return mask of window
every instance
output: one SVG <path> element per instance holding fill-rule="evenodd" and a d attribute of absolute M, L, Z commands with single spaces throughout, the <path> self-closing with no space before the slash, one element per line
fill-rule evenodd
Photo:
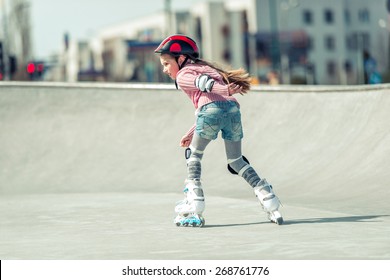
<path fill-rule="evenodd" d="M 334 61 L 328 61 L 327 64 L 327 74 L 332 77 L 335 76 L 336 72 L 336 65 Z"/>
<path fill-rule="evenodd" d="M 313 15 L 311 11 L 309 10 L 304 10 L 303 13 L 303 21 L 305 25 L 312 25 L 314 20 L 313 19 Z"/>
<path fill-rule="evenodd" d="M 314 50 L 314 46 L 315 47 L 313 38 L 310 36 L 308 37 L 307 48 L 309 50 Z"/>
<path fill-rule="evenodd" d="M 199 42 L 200 40 L 201 42 L 202 38 L 203 33 L 202 35 L 201 21 L 200 17 L 197 17 L 195 20 L 195 29 L 196 37 L 199 38 Z"/>
<path fill-rule="evenodd" d="M 329 51 L 334 51 L 336 47 L 335 44 L 335 38 L 331 35 L 327 35 L 329 36 L 326 36 L 324 41 L 325 43 L 325 48 Z"/>
<path fill-rule="evenodd" d="M 369 23 L 370 21 L 370 16 L 369 12 L 367 8 L 363 8 L 365 9 L 360 9 L 358 13 L 358 18 L 361 23 Z"/>
<path fill-rule="evenodd" d="M 351 15 L 349 10 L 345 10 L 344 13 L 344 19 L 345 23 L 347 26 L 351 24 Z"/>
<path fill-rule="evenodd" d="M 346 47 L 347 50 L 356 50 L 356 42 L 354 42 L 353 37 L 354 36 L 348 35 L 347 35 L 345 39 Z"/>
<path fill-rule="evenodd" d="M 363 48 L 368 49 L 372 48 L 371 47 L 371 43 L 370 34 L 368 33 L 363 32 L 362 35 L 362 42 Z"/>
<path fill-rule="evenodd" d="M 370 34 L 365 32 L 357 32 L 350 34 L 346 39 L 346 45 L 348 50 L 354 50 L 369 49 L 370 47 Z"/>
<path fill-rule="evenodd" d="M 334 14 L 332 10 L 328 9 L 327 8 L 324 12 L 324 19 L 325 23 L 329 24 L 333 24 L 334 22 Z"/>
<path fill-rule="evenodd" d="M 344 69 L 346 73 L 351 73 L 352 71 L 352 64 L 350 60 L 346 60 L 344 63 Z"/>

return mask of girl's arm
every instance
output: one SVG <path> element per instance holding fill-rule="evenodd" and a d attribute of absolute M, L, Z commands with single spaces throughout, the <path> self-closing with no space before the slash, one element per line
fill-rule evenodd
<path fill-rule="evenodd" d="M 181 89 L 186 93 L 190 92 L 197 91 L 201 94 L 208 94 L 208 93 L 221 95 L 224 96 L 229 96 L 233 94 L 238 93 L 236 89 L 229 87 L 235 84 L 228 84 L 230 85 L 225 84 L 219 79 L 215 76 L 214 78 L 210 72 L 210 75 L 203 73 L 201 74 L 191 69 L 183 68 L 179 73 L 177 77 L 177 82 Z M 206 91 L 206 85 L 209 85 L 212 84 L 212 87 Z"/>
<path fill-rule="evenodd" d="M 180 142 L 180 146 L 185 147 L 189 147 L 189 146 L 191 143 L 195 129 L 195 125 L 193 125 L 190 129 L 182 138 Z"/>

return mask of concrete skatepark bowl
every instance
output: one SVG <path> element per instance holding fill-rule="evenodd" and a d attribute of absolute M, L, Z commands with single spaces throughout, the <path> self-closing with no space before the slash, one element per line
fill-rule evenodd
<path fill-rule="evenodd" d="M 173 223 L 175 202 L 182 199 L 182 185 L 186 175 L 184 151 L 178 144 L 181 137 L 194 122 L 194 110 L 186 96 L 169 85 L 145 85 L 34 83 L 2 82 L 0 86 L 0 212 L 0 259 L 77 259 L 272 259 L 276 260 L 339 259 L 390 259 L 390 207 L 389 200 L 390 178 L 390 85 L 366 86 L 262 86 L 254 88 L 248 95 L 237 97 L 241 105 L 244 128 L 243 152 L 257 171 L 271 183 L 283 204 L 284 225 L 279 226 L 269 223 L 244 179 L 231 175 L 227 170 L 222 139 L 215 140 L 207 148 L 203 161 L 203 183 L 206 197 L 205 228 L 178 228 Z"/>

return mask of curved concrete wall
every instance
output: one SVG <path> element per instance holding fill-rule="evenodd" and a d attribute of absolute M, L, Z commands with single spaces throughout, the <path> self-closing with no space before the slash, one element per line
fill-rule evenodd
<path fill-rule="evenodd" d="M 181 137 L 194 122 L 194 110 L 186 96 L 169 85 L 140 85 L 24 83 L 2 82 L 0 86 L 0 194 L 71 192 L 178 192 L 186 175 L 184 151 L 178 144 Z M 326 208 L 358 208 L 389 209 L 388 202 L 390 182 L 390 111 L 390 84 L 377 86 L 331 87 L 300 86 L 256 87 L 246 96 L 238 96 L 242 109 L 244 132 L 243 151 L 257 171 L 271 182 L 284 203 L 322 204 Z M 206 193 L 229 197 L 247 197 L 251 190 L 241 178 L 229 174 L 226 168 L 223 142 L 219 139 L 208 146 L 203 162 L 203 177 Z"/>

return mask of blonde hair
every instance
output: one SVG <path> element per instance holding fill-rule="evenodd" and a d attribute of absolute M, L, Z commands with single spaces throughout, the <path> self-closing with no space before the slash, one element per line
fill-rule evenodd
<path fill-rule="evenodd" d="M 242 68 L 236 69 L 231 69 L 227 70 L 220 67 L 215 64 L 199 59 L 193 59 L 194 63 L 197 64 L 209 66 L 219 72 L 223 78 L 224 82 L 227 84 L 233 83 L 238 85 L 242 87 L 241 95 L 246 93 L 250 90 L 252 78 L 248 72 Z"/>

